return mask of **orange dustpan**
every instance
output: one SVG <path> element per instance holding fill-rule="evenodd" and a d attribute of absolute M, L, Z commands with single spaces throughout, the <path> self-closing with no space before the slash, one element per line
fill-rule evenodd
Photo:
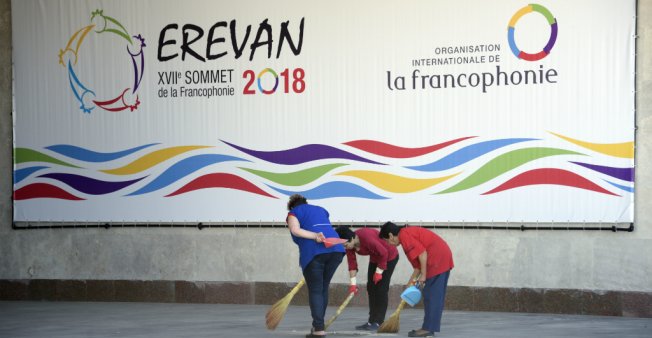
<path fill-rule="evenodd" d="M 329 248 L 335 245 L 340 244 L 346 243 L 347 241 L 346 239 L 336 238 L 325 238 L 323 242 L 326 248 Z"/>

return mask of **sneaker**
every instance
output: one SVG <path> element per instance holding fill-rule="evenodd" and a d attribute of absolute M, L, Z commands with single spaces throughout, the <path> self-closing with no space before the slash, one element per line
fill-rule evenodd
<path fill-rule="evenodd" d="M 371 323 L 367 322 L 367 323 L 357 326 L 356 325 L 356 330 L 377 331 L 380 325 L 377 323 Z"/>
<path fill-rule="evenodd" d="M 368 330 L 368 329 L 371 324 L 367 322 L 368 323 L 365 323 L 361 325 L 355 327 L 357 331 L 358 330 Z"/>

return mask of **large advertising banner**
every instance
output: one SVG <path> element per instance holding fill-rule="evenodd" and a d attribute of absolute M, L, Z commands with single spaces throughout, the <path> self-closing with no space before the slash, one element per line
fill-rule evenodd
<path fill-rule="evenodd" d="M 14 81 L 14 221 L 117 222 L 285 222 L 287 197 L 297 193 L 328 209 L 334 222 L 632 222 L 634 207 L 635 49 L 636 2 L 632 0 L 450 1 L 315 1 L 115 0 L 13 0 L 12 5 Z"/>

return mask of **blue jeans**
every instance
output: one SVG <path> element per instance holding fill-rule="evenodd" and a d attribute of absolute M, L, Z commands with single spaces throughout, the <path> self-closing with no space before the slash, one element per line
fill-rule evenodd
<path fill-rule="evenodd" d="M 344 254 L 337 252 L 316 255 L 311 262 L 306 267 L 303 271 L 303 274 L 308 288 L 309 302 L 311 313 L 313 319 L 312 326 L 316 332 L 324 330 L 324 319 L 326 310 L 328 303 L 328 294 L 330 282 L 337 268 L 342 261 Z"/>
<path fill-rule="evenodd" d="M 441 317 L 442 317 L 444 307 L 446 290 L 450 271 L 445 272 L 430 278 L 425 281 L 425 285 L 422 290 L 424 303 L 424 319 L 422 328 L 431 332 L 440 332 Z"/>

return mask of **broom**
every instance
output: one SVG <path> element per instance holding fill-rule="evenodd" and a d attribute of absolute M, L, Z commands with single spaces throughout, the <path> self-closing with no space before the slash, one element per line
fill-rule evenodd
<path fill-rule="evenodd" d="M 393 314 L 378 328 L 377 333 L 398 333 L 400 326 L 400 318 L 399 318 L 401 310 L 403 309 L 406 303 L 403 299 Z"/>
<path fill-rule="evenodd" d="M 382 324 L 380 326 L 377 331 L 379 333 L 397 333 L 400 328 L 400 313 L 405 306 L 407 304 L 405 300 L 401 300 L 400 304 L 391 316 Z M 411 285 L 413 280 L 410 280 L 407 285 Z"/>
<path fill-rule="evenodd" d="M 266 315 L 266 325 L 269 330 L 274 330 L 279 324 L 283 318 L 291 301 L 294 296 L 301 288 L 306 281 L 302 278 L 292 290 L 288 294 L 271 306 Z"/>
<path fill-rule="evenodd" d="M 324 330 L 326 330 L 344 310 L 356 293 L 352 292 L 351 292 L 337 310 L 335 314 L 325 323 L 325 327 Z"/>

